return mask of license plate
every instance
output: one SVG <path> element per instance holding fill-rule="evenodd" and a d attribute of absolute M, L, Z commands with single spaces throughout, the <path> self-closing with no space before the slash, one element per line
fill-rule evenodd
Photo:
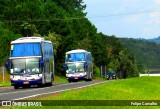
<path fill-rule="evenodd" d="M 78 77 L 73 78 L 76 79 L 78 79 Z"/>
<path fill-rule="evenodd" d="M 29 82 L 23 82 L 23 84 L 29 84 Z"/>

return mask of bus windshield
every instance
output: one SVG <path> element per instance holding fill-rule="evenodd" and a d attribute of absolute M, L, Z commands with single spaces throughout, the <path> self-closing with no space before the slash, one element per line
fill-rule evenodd
<path fill-rule="evenodd" d="M 66 57 L 65 61 L 67 62 L 71 62 L 84 61 L 85 59 L 85 54 L 83 53 L 74 53 L 70 54 L 67 54 Z"/>
<path fill-rule="evenodd" d="M 27 59 L 12 59 L 11 62 L 11 71 L 9 71 L 13 74 L 32 74 L 41 73 L 41 69 L 39 65 L 39 58 L 29 58 Z"/>
<path fill-rule="evenodd" d="M 84 71 L 84 63 L 74 63 L 72 64 L 67 64 L 68 68 L 69 69 L 65 72 L 70 73 L 83 73 Z"/>
<path fill-rule="evenodd" d="M 17 57 L 32 56 L 40 56 L 41 54 L 41 52 L 40 43 L 20 43 L 16 44 L 12 44 L 11 47 L 11 57 Z"/>

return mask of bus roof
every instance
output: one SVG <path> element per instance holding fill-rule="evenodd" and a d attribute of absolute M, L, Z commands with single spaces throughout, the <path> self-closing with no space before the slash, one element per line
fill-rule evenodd
<path fill-rule="evenodd" d="M 52 42 L 50 41 L 45 41 L 44 38 L 40 37 L 23 37 L 21 38 L 20 38 L 11 42 L 11 44 L 18 43 L 25 43 L 36 42 L 40 42 L 44 41 L 50 43 Z"/>
<path fill-rule="evenodd" d="M 75 49 L 77 50 L 73 50 L 66 52 L 66 54 L 77 53 L 82 53 L 84 52 L 91 53 L 83 49 Z"/>

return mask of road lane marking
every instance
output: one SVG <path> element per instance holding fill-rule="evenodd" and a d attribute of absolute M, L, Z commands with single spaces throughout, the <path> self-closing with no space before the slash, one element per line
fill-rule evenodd
<path fill-rule="evenodd" d="M 12 100 L 20 100 L 29 98 L 34 97 L 36 97 L 40 95 L 44 95 L 57 93 L 71 90 L 79 89 L 91 86 L 100 84 L 108 82 L 109 81 L 103 81 L 101 82 L 100 82 L 92 84 L 79 87 L 67 89 L 56 91 L 52 92 L 42 93 L 30 96 L 20 98 L 14 99 Z"/>
<path fill-rule="evenodd" d="M 69 83 L 57 85 L 55 85 L 48 87 L 41 88 L 33 89 L 29 90 L 29 89 L 23 91 L 19 91 L 16 89 L 15 91 L 17 92 L 10 92 L 4 93 L 0 93 L 0 95 L 13 94 L 19 93 L 23 92 L 21 93 L 25 92 L 29 92 L 38 90 L 43 89 L 41 90 L 49 88 L 62 86 L 67 85 L 76 84 L 80 84 L 84 82 L 77 82 L 75 83 Z"/>
<path fill-rule="evenodd" d="M 64 84 L 54 85 L 53 86 L 41 88 L 31 89 L 32 90 L 28 89 L 23 91 L 19 91 L 16 89 L 15 91 L 17 92 L 10 92 L 4 93 L 0 93 L 0 95 L 12 94 L 24 92 L 29 92 L 38 90 L 43 89 L 55 87 L 60 86 L 66 85 L 70 85 L 72 83 L 68 83 Z M 80 83 L 79 81 L 78 83 Z M 72 84 L 74 84 L 73 82 Z"/>
<path fill-rule="evenodd" d="M 41 88 L 29 90 L 19 91 L 13 92 L 1 93 L 0 95 L 13 94 L 23 92 L 28 92 L 35 91 L 41 89 L 45 89 L 50 87 L 44 87 L 46 88 Z M 51 87 L 56 87 L 54 86 L 53 86 Z"/>

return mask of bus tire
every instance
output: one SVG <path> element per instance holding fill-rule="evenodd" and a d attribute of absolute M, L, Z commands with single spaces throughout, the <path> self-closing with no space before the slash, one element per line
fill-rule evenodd
<path fill-rule="evenodd" d="M 18 89 L 19 87 L 18 86 L 14 86 L 14 89 Z"/>
<path fill-rule="evenodd" d="M 93 73 L 91 73 L 91 82 L 93 79 Z"/>
<path fill-rule="evenodd" d="M 52 74 L 50 86 L 53 86 L 54 77 L 53 74 Z"/>
<path fill-rule="evenodd" d="M 67 81 L 70 83 L 73 81 L 69 80 Z"/>
<path fill-rule="evenodd" d="M 91 72 L 90 78 L 89 78 L 84 81 L 92 81 L 93 77 L 93 74 Z"/>
<path fill-rule="evenodd" d="M 89 80 L 90 79 L 85 79 L 85 82 L 88 82 Z"/>
<path fill-rule="evenodd" d="M 53 84 L 53 78 L 52 78 L 50 83 L 47 85 L 52 86 Z"/>

